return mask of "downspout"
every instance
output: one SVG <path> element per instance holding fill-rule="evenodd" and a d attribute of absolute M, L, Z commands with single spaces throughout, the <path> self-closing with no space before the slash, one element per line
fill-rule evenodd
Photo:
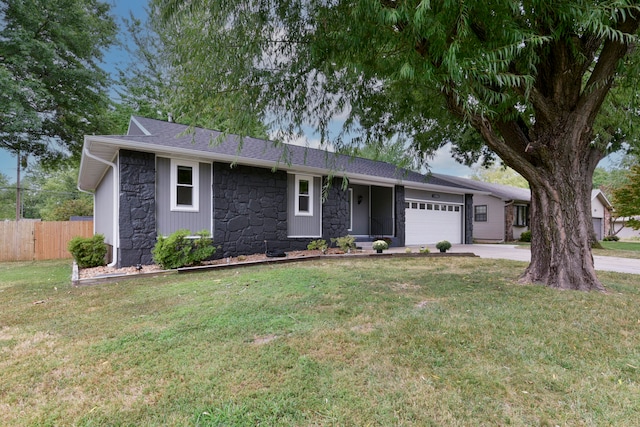
<path fill-rule="evenodd" d="M 116 164 L 100 158 L 90 153 L 86 146 L 83 149 L 83 154 L 92 159 L 111 167 L 113 170 L 114 181 L 113 186 L 114 207 L 113 220 L 114 240 L 113 261 L 107 265 L 109 267 L 116 267 L 118 259 L 119 235 L 118 220 L 119 206 L 118 169 Z M 94 195 L 94 215 L 95 213 L 95 194 L 81 189 L 78 184 L 78 189 L 83 192 Z M 94 223 L 94 233 L 95 231 L 95 221 Z"/>

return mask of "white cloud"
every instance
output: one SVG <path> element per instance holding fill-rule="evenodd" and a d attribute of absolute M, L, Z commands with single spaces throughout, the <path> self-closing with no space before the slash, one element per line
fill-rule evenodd
<path fill-rule="evenodd" d="M 431 172 L 462 177 L 470 177 L 474 172 L 472 168 L 458 163 L 453 157 L 451 153 L 451 144 L 449 143 L 438 150 L 433 158 L 428 161 Z"/>
<path fill-rule="evenodd" d="M 310 148 L 326 150 L 331 152 L 335 152 L 335 147 L 331 144 L 326 142 L 322 145 L 320 138 L 316 138 L 303 134 L 288 134 L 281 130 L 269 133 L 270 139 L 282 141 L 287 144 Z M 308 127 L 307 131 L 312 135 L 313 134 L 312 130 Z"/>

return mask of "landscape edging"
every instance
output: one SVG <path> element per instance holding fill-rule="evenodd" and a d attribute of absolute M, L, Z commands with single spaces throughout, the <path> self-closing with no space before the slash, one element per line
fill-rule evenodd
<path fill-rule="evenodd" d="M 321 259 L 329 259 L 333 260 L 347 258 L 363 258 L 374 257 L 389 258 L 393 257 L 398 258 L 418 258 L 422 257 L 426 258 L 453 257 L 479 257 L 473 253 L 398 253 L 388 252 L 379 254 L 375 253 L 347 254 L 323 255 L 313 255 L 301 257 L 289 258 L 268 258 L 263 260 L 223 264 L 204 265 L 167 270 L 163 270 L 145 273 L 110 275 L 106 277 L 97 277 L 80 279 L 77 265 L 74 260 L 72 272 L 72 286 L 85 286 L 117 282 L 121 280 L 127 280 L 141 278 L 147 278 L 166 275 L 202 272 L 219 269 L 230 269 L 256 265 L 285 263 L 302 262 Z"/>

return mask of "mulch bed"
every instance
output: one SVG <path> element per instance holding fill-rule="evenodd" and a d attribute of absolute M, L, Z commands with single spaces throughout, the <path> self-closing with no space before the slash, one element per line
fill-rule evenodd
<path fill-rule="evenodd" d="M 134 266 L 120 268 L 104 266 L 89 268 L 83 268 L 78 270 L 78 279 L 88 279 L 106 277 L 111 277 L 155 273 L 159 273 L 163 271 L 159 265 L 151 264 L 153 265 L 143 265 L 140 270 Z M 254 254 L 252 255 L 243 255 L 236 257 L 231 257 L 203 262 L 201 266 L 231 265 L 256 263 L 262 261 L 275 260 L 284 258 L 270 258 L 265 254 Z M 295 251 L 287 252 L 287 259 L 294 259 L 308 257 L 313 257 L 321 255 L 320 250 L 303 250 L 301 251 Z M 344 252 L 336 248 L 332 248 L 327 251 L 328 255 L 344 254 Z M 361 253 L 365 251 L 357 251 Z"/>
<path fill-rule="evenodd" d="M 74 265 L 74 271 L 72 275 L 72 285 L 90 285 L 111 282 L 138 277 L 150 277 L 160 275 L 206 271 L 218 268 L 232 268 L 244 265 L 252 265 L 271 262 L 293 262 L 308 259 L 316 259 L 323 256 L 330 258 L 340 258 L 340 255 L 360 257 L 365 256 L 388 257 L 444 257 L 477 256 L 472 253 L 432 253 L 428 254 L 412 253 L 389 253 L 377 254 L 372 250 L 356 250 L 350 254 L 346 254 L 338 248 L 330 248 L 324 256 L 319 250 L 307 250 L 286 252 L 286 257 L 269 257 L 265 254 L 242 255 L 237 257 L 229 257 L 205 262 L 198 266 L 180 268 L 173 270 L 163 270 L 157 265 L 144 265 L 139 269 L 134 266 L 122 268 L 108 267 L 100 267 L 79 269 Z"/>

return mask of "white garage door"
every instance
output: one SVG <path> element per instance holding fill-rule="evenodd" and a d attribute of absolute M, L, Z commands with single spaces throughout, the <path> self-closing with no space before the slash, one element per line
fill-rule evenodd
<path fill-rule="evenodd" d="M 447 240 L 453 244 L 460 244 L 462 241 L 462 209 L 461 205 L 420 201 L 406 201 L 405 206 L 406 231 L 405 244 L 409 245 L 432 244 L 443 240 Z"/>

